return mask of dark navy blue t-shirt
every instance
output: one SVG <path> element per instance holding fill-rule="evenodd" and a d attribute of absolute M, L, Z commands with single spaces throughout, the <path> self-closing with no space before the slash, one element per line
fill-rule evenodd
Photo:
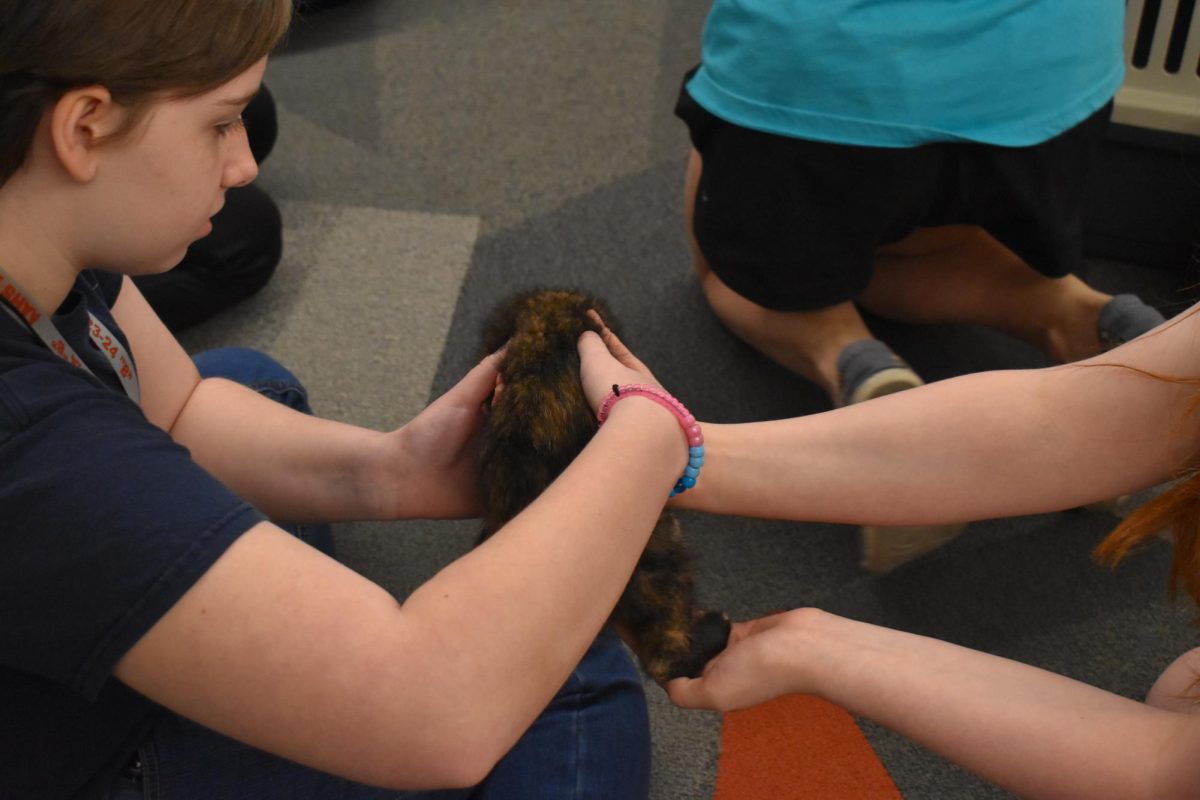
<path fill-rule="evenodd" d="M 53 321 L 95 375 L 66 363 L 12 316 L 0 312 L 0 796 L 45 799 L 95 796 L 132 754 L 160 708 L 111 677 L 115 663 L 190 588 L 234 540 L 263 517 L 194 462 L 187 451 L 149 421 L 123 391 L 106 357 L 91 344 L 87 334 L 89 309 L 128 346 L 108 311 L 121 288 L 120 275 L 85 271 Z"/>

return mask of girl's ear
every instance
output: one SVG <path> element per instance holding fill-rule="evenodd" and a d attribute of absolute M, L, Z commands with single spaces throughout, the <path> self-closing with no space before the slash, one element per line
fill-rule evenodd
<path fill-rule="evenodd" d="M 97 166 L 97 151 L 100 144 L 109 136 L 119 131 L 126 111 L 114 102 L 108 90 L 101 85 L 73 88 L 59 99 L 51 111 L 49 124 L 52 149 L 64 169 L 71 178 L 80 182 L 89 182 L 95 177 Z"/>

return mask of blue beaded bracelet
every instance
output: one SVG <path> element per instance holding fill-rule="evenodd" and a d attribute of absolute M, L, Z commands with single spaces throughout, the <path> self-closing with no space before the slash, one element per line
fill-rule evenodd
<path fill-rule="evenodd" d="M 597 412 L 597 419 L 600 424 L 604 423 L 616 402 L 623 397 L 635 395 L 645 397 L 654 401 L 671 411 L 676 417 L 684 431 L 688 441 L 688 465 L 668 496 L 673 497 L 695 486 L 701 469 L 704 463 L 704 440 L 699 424 L 686 407 L 670 394 L 655 386 L 636 384 L 621 386 L 614 384 L 611 392 L 601 404 Z"/>

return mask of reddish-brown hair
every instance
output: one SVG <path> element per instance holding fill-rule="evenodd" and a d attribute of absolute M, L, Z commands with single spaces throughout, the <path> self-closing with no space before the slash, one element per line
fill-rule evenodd
<path fill-rule="evenodd" d="M 1200 606 L 1200 471 L 1193 469 L 1162 494 L 1135 510 L 1095 548 L 1094 556 L 1100 563 L 1115 566 L 1137 547 L 1161 532 L 1170 531 L 1174 541 L 1174 554 L 1169 579 L 1169 589 L 1173 598 L 1181 588 Z"/>
<path fill-rule="evenodd" d="M 1172 486 L 1134 511 L 1095 548 L 1093 555 L 1098 562 L 1114 567 L 1140 545 L 1162 532 L 1169 531 L 1174 538 L 1174 554 L 1168 585 L 1173 598 L 1181 588 L 1200 606 L 1200 468 L 1193 463 L 1180 473 Z M 1200 388 L 1200 379 L 1167 376 L 1135 370 L 1150 379 L 1162 380 Z M 1200 408 L 1200 394 L 1189 405 L 1186 415 L 1194 415 Z"/>
<path fill-rule="evenodd" d="M 0 186 L 24 163 L 36 129 L 47 109 L 70 88 L 102 84 L 129 111 L 123 130 L 132 129 L 153 99 L 198 95 L 222 85 L 267 55 L 287 30 L 292 12 L 292 0 L 0 0 Z"/>

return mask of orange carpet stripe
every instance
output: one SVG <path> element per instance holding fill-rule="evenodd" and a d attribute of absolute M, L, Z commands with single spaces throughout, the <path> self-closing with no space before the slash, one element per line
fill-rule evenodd
<path fill-rule="evenodd" d="M 780 698 L 748 710 L 728 713 L 724 718 L 714 800 L 902 800 L 902 796 L 851 715 L 841 708 L 818 698 L 798 695 Z"/>

